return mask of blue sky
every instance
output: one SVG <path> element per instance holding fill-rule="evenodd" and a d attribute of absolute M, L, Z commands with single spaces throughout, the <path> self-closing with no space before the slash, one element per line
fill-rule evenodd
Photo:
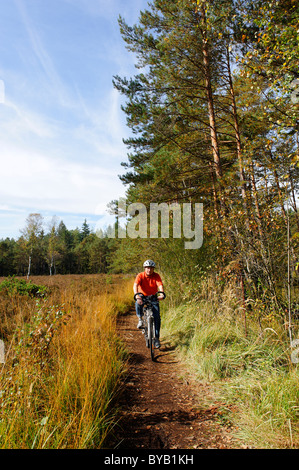
<path fill-rule="evenodd" d="M 122 98 L 112 85 L 113 75 L 132 76 L 136 71 L 134 65 L 135 57 L 127 51 L 120 35 L 117 19 L 120 13 L 130 25 L 137 21 L 140 11 L 147 7 L 147 0 L 0 0 L 1 11 L 0 20 L 0 147 L 1 169 L 0 202 L 0 239 L 8 237 L 18 238 L 29 213 L 41 213 L 45 219 L 45 231 L 48 223 L 54 215 L 64 222 L 69 229 L 81 227 L 85 218 L 92 228 L 104 227 L 111 219 L 106 212 L 107 202 L 125 195 L 125 188 L 117 176 L 123 172 L 120 162 L 126 161 L 127 150 L 121 140 L 129 135 L 125 122 L 125 117 L 120 108 Z"/>

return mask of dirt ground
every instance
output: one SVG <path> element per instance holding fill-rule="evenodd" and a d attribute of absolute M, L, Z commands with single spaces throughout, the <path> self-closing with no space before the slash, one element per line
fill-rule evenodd
<path fill-rule="evenodd" d="M 120 396 L 120 419 L 108 448 L 119 449 L 231 449 L 241 447 L 232 437 L 232 429 L 227 421 L 223 419 L 222 411 L 225 404 L 211 401 L 207 404 L 207 397 L 210 392 L 207 385 L 195 383 L 178 359 L 174 349 L 166 338 L 161 337 L 161 348 L 155 350 L 156 357 L 154 363 L 150 357 L 150 352 L 145 345 L 144 335 L 137 328 L 136 312 L 132 311 L 119 319 L 119 332 L 126 342 L 130 355 L 129 363 L 130 369 L 123 386 L 122 392 Z"/>

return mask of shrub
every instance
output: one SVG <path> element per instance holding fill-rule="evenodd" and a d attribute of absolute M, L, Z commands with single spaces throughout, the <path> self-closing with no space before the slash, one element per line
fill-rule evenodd
<path fill-rule="evenodd" d="M 33 297 L 44 297 L 47 292 L 47 287 L 42 285 L 38 285 L 24 279 L 18 279 L 13 276 L 7 278 L 0 283 L 0 291 L 8 295 L 12 296 L 17 294 L 22 295 Z"/>

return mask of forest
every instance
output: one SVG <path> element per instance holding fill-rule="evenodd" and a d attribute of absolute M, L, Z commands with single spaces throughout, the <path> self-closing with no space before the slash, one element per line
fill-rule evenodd
<path fill-rule="evenodd" d="M 140 253 L 155 257 L 164 271 L 184 279 L 186 283 L 213 275 L 220 282 L 236 281 L 241 286 L 245 299 L 258 298 L 277 312 L 284 308 L 297 286 L 299 219 L 297 206 L 298 172 L 298 14 L 295 1 L 287 0 L 269 2 L 253 0 L 237 1 L 226 0 L 204 1 L 179 0 L 171 2 L 159 0 L 152 2 L 148 10 L 141 12 L 138 25 L 129 26 L 121 16 L 119 20 L 121 32 L 127 48 L 136 56 L 138 73 L 131 78 L 114 76 L 114 85 L 124 98 L 123 111 L 132 134 L 125 142 L 128 148 L 128 159 L 122 164 L 126 171 L 120 176 L 127 188 L 127 203 L 140 202 L 148 206 L 154 202 L 203 204 L 204 218 L 203 228 L 204 238 L 203 246 L 197 250 L 184 250 L 182 241 L 168 238 L 155 240 L 143 239 L 121 241 L 114 255 L 114 265 L 136 267 Z"/>
<path fill-rule="evenodd" d="M 24 229 L 20 230 L 22 235 L 16 240 L 12 238 L 8 238 L 0 240 L 0 276 L 9 276 L 14 275 L 25 276 L 36 275 L 75 274 L 102 273 L 107 272 L 108 262 L 108 257 L 107 240 L 96 235 L 90 228 L 85 218 L 81 228 L 68 230 L 63 221 L 54 216 L 45 231 L 44 217 L 38 213 L 33 213 L 28 215 Z"/>

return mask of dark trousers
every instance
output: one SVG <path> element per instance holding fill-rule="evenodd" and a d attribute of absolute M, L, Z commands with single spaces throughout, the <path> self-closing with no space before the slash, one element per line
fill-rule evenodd
<path fill-rule="evenodd" d="M 157 339 L 159 339 L 160 333 L 161 322 L 160 311 L 160 306 L 158 301 L 154 302 L 152 302 L 155 327 L 155 334 Z M 136 313 L 138 318 L 141 318 L 143 315 L 143 305 L 139 305 L 137 301 L 136 300 L 135 305 Z"/>

